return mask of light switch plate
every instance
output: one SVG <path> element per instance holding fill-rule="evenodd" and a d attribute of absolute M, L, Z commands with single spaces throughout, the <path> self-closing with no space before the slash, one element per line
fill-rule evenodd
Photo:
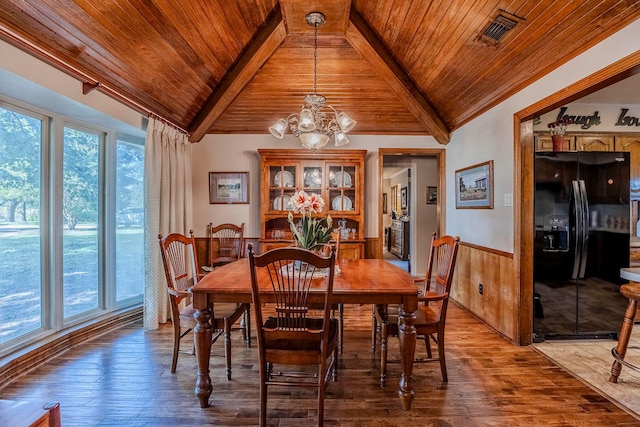
<path fill-rule="evenodd" d="M 513 206 L 513 194 L 511 193 L 505 193 L 504 196 L 504 206 Z"/>

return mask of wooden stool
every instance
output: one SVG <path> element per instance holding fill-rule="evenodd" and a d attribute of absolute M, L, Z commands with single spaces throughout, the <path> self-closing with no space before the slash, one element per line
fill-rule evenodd
<path fill-rule="evenodd" d="M 640 372 L 640 368 L 624 361 L 634 322 L 637 310 L 638 302 L 640 299 L 640 284 L 635 283 L 622 285 L 620 289 L 621 294 L 629 299 L 619 336 L 617 346 L 612 349 L 612 354 L 615 360 L 612 365 L 609 382 L 616 383 L 620 374 L 622 366 L 623 365 Z"/>

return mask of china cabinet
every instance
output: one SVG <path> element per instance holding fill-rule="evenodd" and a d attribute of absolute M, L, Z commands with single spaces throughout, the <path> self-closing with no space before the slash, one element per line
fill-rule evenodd
<path fill-rule="evenodd" d="M 261 159 L 260 221 L 261 219 L 260 246 L 261 253 L 274 248 L 295 244 L 287 218 L 290 209 L 288 205 L 290 198 L 298 191 L 303 190 L 308 193 L 320 195 L 326 203 L 322 213 L 313 216 L 321 218 L 331 215 L 334 229 L 339 228 L 338 221 L 345 225 L 346 231 L 342 234 L 340 248 L 340 258 L 364 258 L 364 157 L 367 150 L 324 150 L 316 152 L 301 150 L 258 149 Z M 294 221 L 300 219 L 297 214 Z"/>

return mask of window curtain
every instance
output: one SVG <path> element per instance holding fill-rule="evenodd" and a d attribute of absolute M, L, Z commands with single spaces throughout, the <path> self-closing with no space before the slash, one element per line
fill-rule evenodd
<path fill-rule="evenodd" d="M 171 317 L 165 275 L 158 242 L 158 234 L 180 233 L 187 235 L 192 225 L 192 189 L 191 166 L 191 147 L 186 134 L 177 128 L 154 117 L 150 117 L 147 129 L 145 149 L 145 259 L 144 308 L 143 325 L 146 330 L 158 329 L 160 323 L 165 323 Z"/>

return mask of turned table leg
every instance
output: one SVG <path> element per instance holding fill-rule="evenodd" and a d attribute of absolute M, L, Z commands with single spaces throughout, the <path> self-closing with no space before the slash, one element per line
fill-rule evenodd
<path fill-rule="evenodd" d="M 414 325 L 415 319 L 414 309 L 407 313 L 402 306 L 400 312 L 399 336 L 402 368 L 402 373 L 400 383 L 400 387 L 398 393 L 402 403 L 403 409 L 407 410 L 411 409 L 411 404 L 415 394 L 412 371 L 415 356 L 416 338 L 416 330 Z"/>
<path fill-rule="evenodd" d="M 197 309 L 194 315 L 197 324 L 194 329 L 197 364 L 197 371 L 198 371 L 195 389 L 195 396 L 199 399 L 201 408 L 205 408 L 209 406 L 209 398 L 212 392 L 212 387 L 209 368 L 212 336 L 213 330 L 210 322 L 212 313 L 210 308 L 205 309 Z"/>

